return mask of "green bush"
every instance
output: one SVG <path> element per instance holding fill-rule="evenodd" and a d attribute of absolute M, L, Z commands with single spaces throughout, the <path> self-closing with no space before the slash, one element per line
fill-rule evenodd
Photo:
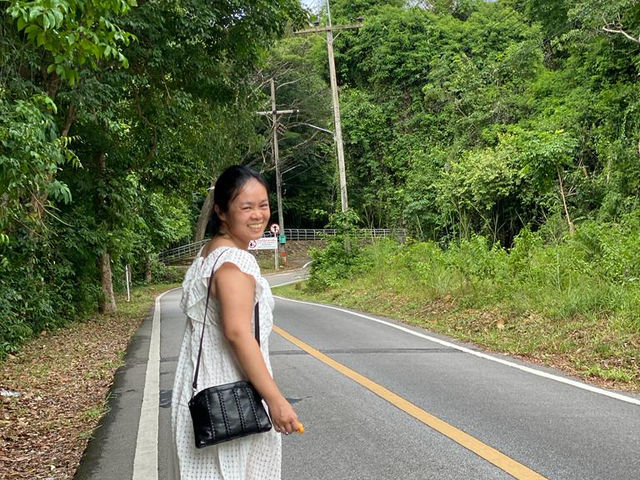
<path fill-rule="evenodd" d="M 25 230 L 16 230 L 9 241 L 0 246 L 0 254 L 8 259 L 0 268 L 0 358 L 7 354 L 17 351 L 19 345 L 32 336 L 44 330 L 52 330 L 76 318 L 85 308 L 88 300 L 95 299 L 96 291 L 91 288 L 91 284 L 85 284 L 77 266 L 73 264 L 65 253 L 59 237 L 49 236 L 44 231 L 37 236 Z"/>
<path fill-rule="evenodd" d="M 640 250 L 640 215 L 632 214 L 615 223 L 585 222 L 577 227 L 576 235 L 568 235 L 549 243 L 543 233 L 523 229 L 514 241 L 513 247 L 508 250 L 480 236 L 453 242 L 446 249 L 433 242 L 409 242 L 402 246 L 389 239 L 346 251 L 344 237 L 332 239 L 325 249 L 313 251 L 314 262 L 309 287 L 314 290 L 352 286 L 357 282 L 365 288 L 401 293 L 425 302 L 450 295 L 461 308 L 490 308 L 497 306 L 516 315 L 535 313 L 551 318 L 568 320 L 576 316 L 596 318 L 605 315 L 636 330 L 640 330 Z"/>
<path fill-rule="evenodd" d="M 313 260 L 310 278 L 308 285 L 312 290 L 319 291 L 339 285 L 341 281 L 350 278 L 353 269 L 360 263 L 362 249 L 358 243 L 352 236 L 360 219 L 352 210 L 342 213 L 335 213 L 330 216 L 330 222 L 326 227 L 336 229 L 337 235 L 326 237 L 326 246 L 322 248 L 311 248 L 310 253 Z"/>
<path fill-rule="evenodd" d="M 314 248 L 310 250 L 310 254 L 313 260 L 311 267 L 311 276 L 308 284 L 311 289 L 317 291 L 324 290 L 340 284 L 343 281 L 350 278 L 352 269 L 358 262 L 358 258 L 361 250 L 359 246 L 346 235 L 340 235 L 333 237 L 328 237 L 326 248 Z"/>
<path fill-rule="evenodd" d="M 152 283 L 181 283 L 183 280 L 186 272 L 187 266 L 167 266 L 158 262 L 154 262 L 152 265 Z"/>

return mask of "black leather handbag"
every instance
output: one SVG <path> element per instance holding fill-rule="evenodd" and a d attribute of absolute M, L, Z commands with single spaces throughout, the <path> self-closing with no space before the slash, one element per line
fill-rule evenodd
<path fill-rule="evenodd" d="M 239 381 L 231 383 L 207 388 L 197 393 L 197 382 L 202 350 L 204 330 L 206 322 L 206 313 L 208 309 L 209 295 L 216 261 L 213 266 L 207 289 L 207 297 L 204 316 L 197 362 L 192 386 L 193 394 L 188 404 L 194 428 L 196 448 L 201 448 L 253 434 L 269 431 L 272 427 L 270 419 L 263 405 L 261 397 L 249 381 Z M 255 337 L 260 345 L 259 326 L 259 311 L 257 303 L 254 308 L 255 330 Z"/>

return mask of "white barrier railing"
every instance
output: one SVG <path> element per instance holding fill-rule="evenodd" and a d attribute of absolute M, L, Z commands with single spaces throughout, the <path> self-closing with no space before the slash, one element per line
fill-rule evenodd
<path fill-rule="evenodd" d="M 285 229 L 285 234 L 288 241 L 310 241 L 321 240 L 325 237 L 335 235 L 338 231 L 335 229 Z M 367 239 L 374 238 L 393 237 L 403 242 L 406 237 L 406 229 L 358 229 L 352 232 L 352 236 L 356 238 Z"/>
<path fill-rule="evenodd" d="M 208 242 L 208 239 L 206 239 L 201 241 L 188 244 L 173 248 L 160 253 L 158 256 L 159 261 L 165 263 L 169 263 L 180 260 L 195 257 L 195 256 L 202 246 Z"/>
<path fill-rule="evenodd" d="M 208 239 L 180 246 L 161 252 L 158 256 L 159 262 L 168 263 L 193 258 Z M 326 237 L 336 235 L 337 229 L 285 229 L 284 231 L 287 241 L 317 241 L 322 240 Z M 358 239 L 373 239 L 378 238 L 391 237 L 403 243 L 406 237 L 406 229 L 359 229 L 352 232 L 351 236 Z M 264 237 L 269 237 L 273 235 L 270 232 L 265 232 Z"/>

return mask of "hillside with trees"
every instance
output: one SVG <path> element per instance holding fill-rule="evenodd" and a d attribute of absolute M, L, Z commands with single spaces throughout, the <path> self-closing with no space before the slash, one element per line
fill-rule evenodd
<path fill-rule="evenodd" d="M 335 42 L 338 67 L 350 197 L 363 226 L 376 227 L 406 226 L 416 238 L 446 241 L 480 233 L 508 247 L 523 226 L 537 230 L 548 224 L 573 233 L 575 225 L 586 220 L 618 221 L 638 208 L 640 130 L 637 119 L 640 10 L 635 1 L 549 1 L 503 0 L 496 2 L 472 1 L 397 2 L 335 0 L 331 5 L 334 24 L 347 24 L 363 16 L 363 28 L 341 32 Z M 326 65 L 326 54 L 314 61 Z"/>
<path fill-rule="evenodd" d="M 114 310 L 112 288 L 122 288 L 124 266 L 131 263 L 136 282 L 164 274 L 157 253 L 201 235 L 203 206 L 215 174 L 232 162 L 255 166 L 274 184 L 270 119 L 255 112 L 270 109 L 269 79 L 275 79 L 278 108 L 300 110 L 281 119 L 280 145 L 286 227 L 321 227 L 329 223 L 365 227 L 406 227 L 415 250 L 389 254 L 394 267 L 411 257 L 416 264 L 427 265 L 425 258 L 444 258 L 441 272 L 422 266 L 406 278 L 460 279 L 459 287 L 432 288 L 431 297 L 492 299 L 525 313 L 551 290 L 562 293 L 563 307 L 549 298 L 553 319 L 585 314 L 618 318 L 633 331 L 639 328 L 633 310 L 639 306 L 640 224 L 640 87 L 640 7 L 635 0 L 448 0 L 416 1 L 336 0 L 331 3 L 333 24 L 363 23 L 361 28 L 341 31 L 335 41 L 351 212 L 340 218 L 326 49 L 324 35 L 293 35 L 308 22 L 298 2 L 224 2 L 216 6 L 195 2 L 74 1 L 34 2 L 4 1 L 0 53 L 0 355 L 14 351 L 24 339 L 96 309 Z M 314 274 L 318 290 L 371 271 L 372 258 L 336 249 L 320 255 Z M 326 12 L 321 6 L 310 18 L 326 24 Z M 528 301 L 506 297 L 509 284 Z M 491 296 L 476 285 L 491 280 Z"/>

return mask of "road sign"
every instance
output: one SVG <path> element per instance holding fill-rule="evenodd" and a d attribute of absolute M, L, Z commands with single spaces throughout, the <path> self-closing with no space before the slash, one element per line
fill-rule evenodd
<path fill-rule="evenodd" d="M 279 237 L 279 240 L 280 244 L 285 244 L 286 242 L 286 238 L 285 234 L 281 234 Z"/>
<path fill-rule="evenodd" d="M 277 237 L 263 237 L 249 243 L 248 250 L 278 250 L 278 241 Z"/>
<path fill-rule="evenodd" d="M 275 223 L 271 225 L 270 230 L 270 231 L 274 236 L 278 234 L 280 230 L 279 225 L 276 223 Z"/>

